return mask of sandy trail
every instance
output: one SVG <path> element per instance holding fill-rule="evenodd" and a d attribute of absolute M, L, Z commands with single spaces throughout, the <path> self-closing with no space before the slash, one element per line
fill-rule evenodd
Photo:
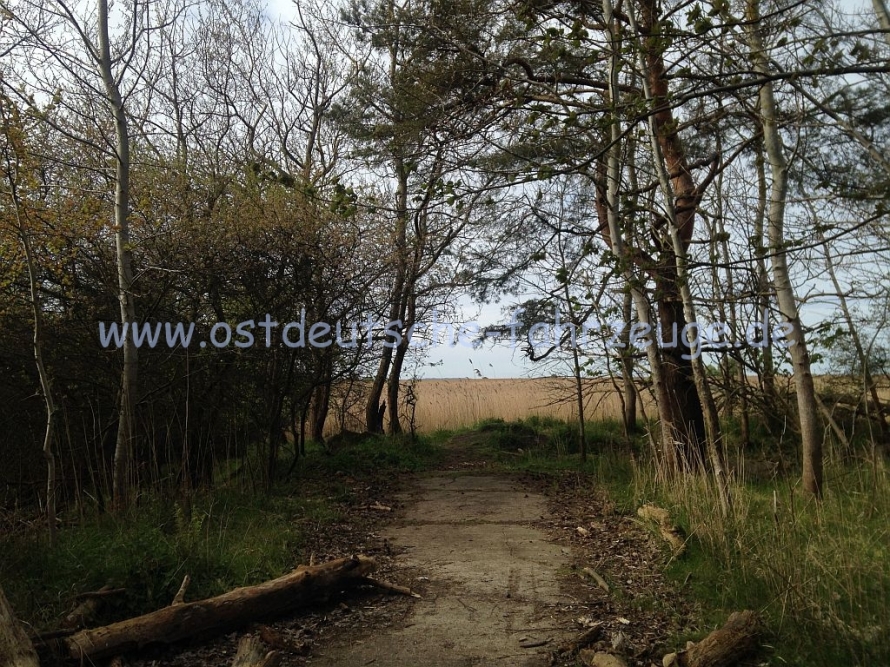
<path fill-rule="evenodd" d="M 314 667 L 354 667 L 370 665 L 377 667 L 450 667 L 474 665 L 538 666 L 548 664 L 550 650 L 567 636 L 553 616 L 560 600 L 558 570 L 568 565 L 568 554 L 531 523 L 547 515 L 546 497 L 525 492 L 508 478 L 488 475 L 439 474 L 419 480 L 403 499 L 407 506 L 404 516 L 383 534 L 400 553 L 395 562 L 423 579 L 424 599 L 417 600 L 407 622 L 396 628 L 385 628 L 370 636 L 340 638 L 309 662 Z M 543 646 L 522 647 L 546 641 Z"/>

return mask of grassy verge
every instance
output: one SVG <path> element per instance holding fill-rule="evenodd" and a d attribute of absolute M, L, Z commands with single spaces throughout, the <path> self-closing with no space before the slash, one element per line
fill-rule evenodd
<path fill-rule="evenodd" d="M 534 416 L 513 423 L 494 418 L 482 421 L 472 431 L 475 450 L 495 467 L 506 471 L 548 473 L 574 471 L 590 474 L 596 477 L 629 484 L 632 477 L 631 455 L 640 443 L 627 443 L 620 423 L 613 421 L 591 423 L 587 425 L 586 434 L 588 456 L 586 462 L 580 461 L 580 439 L 576 424 L 549 417 Z"/>
<path fill-rule="evenodd" d="M 771 633 L 772 664 L 819 666 L 890 664 L 890 561 L 890 482 L 886 469 L 861 465 L 826 469 L 826 495 L 821 503 L 805 497 L 794 480 L 779 480 L 770 484 L 733 484 L 733 510 L 724 517 L 711 481 L 702 478 L 681 480 L 670 485 L 657 487 L 648 472 L 637 472 L 637 500 L 654 500 L 670 508 L 691 536 L 689 554 L 670 566 L 670 572 L 678 581 L 687 582 L 702 605 L 705 620 L 716 625 L 732 611 L 747 607 L 761 612 Z"/>
<path fill-rule="evenodd" d="M 435 464 L 442 451 L 435 438 L 423 438 L 417 441 L 371 437 L 332 454 L 310 445 L 307 457 L 299 462 L 292 480 L 278 484 L 270 493 L 249 491 L 253 485 L 241 483 L 192 496 L 190 514 L 174 499 L 157 496 L 143 497 L 131 516 L 118 517 L 96 514 L 60 531 L 58 547 L 48 549 L 42 525 L 0 536 L 0 580 L 19 618 L 38 629 L 54 628 L 74 603 L 77 594 L 109 585 L 126 588 L 126 594 L 111 599 L 99 621 L 110 621 L 169 605 L 186 573 L 192 578 L 187 598 L 198 599 L 218 594 L 235 587 L 257 583 L 280 575 L 305 560 L 304 546 L 308 525 L 315 529 L 340 520 L 342 507 L 351 501 L 348 478 L 366 478 L 419 470 Z"/>
<path fill-rule="evenodd" d="M 826 469 L 826 493 L 822 503 L 805 497 L 794 477 L 778 478 L 770 482 L 746 483 L 737 480 L 732 484 L 733 508 L 725 517 L 709 477 L 684 477 L 669 483 L 660 482 L 647 461 L 644 441 L 622 445 L 620 424 L 593 424 L 589 431 L 589 462 L 580 464 L 574 426 L 552 420 L 533 419 L 512 424 L 491 420 L 480 423 L 478 448 L 504 469 L 546 472 L 571 470 L 589 474 L 608 489 L 616 504 L 631 514 L 644 502 L 655 502 L 669 509 L 690 536 L 688 554 L 668 566 L 668 574 L 681 586 L 688 586 L 701 608 L 699 635 L 676 639 L 697 639 L 724 621 L 730 613 L 747 607 L 760 612 L 768 624 L 768 664 L 817 667 L 843 665 L 890 665 L 890 473 L 884 465 L 831 463 Z"/>

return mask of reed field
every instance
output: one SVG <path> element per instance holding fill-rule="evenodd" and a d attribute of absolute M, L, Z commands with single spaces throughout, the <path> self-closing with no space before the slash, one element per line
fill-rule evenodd
<path fill-rule="evenodd" d="M 472 379 L 465 378 L 445 379 L 425 379 L 403 382 L 401 387 L 402 417 L 405 428 L 409 428 L 412 406 L 416 431 L 422 433 L 468 428 L 485 419 L 496 418 L 513 421 L 535 416 L 571 421 L 577 418 L 575 379 L 568 377 L 548 377 L 544 378 Z M 362 431 L 366 428 L 364 418 L 366 383 L 335 388 L 325 429 L 326 438 L 343 430 Z M 584 380 L 585 416 L 588 421 L 620 420 L 622 413 L 621 379 L 593 378 Z M 825 395 L 855 395 L 861 391 L 861 379 L 824 375 L 816 377 L 817 388 Z M 639 397 L 638 418 L 657 415 L 650 393 L 644 391 Z M 890 378 L 883 376 L 876 379 L 879 394 L 884 401 L 890 401 Z M 794 394 L 791 377 L 779 375 L 776 379 L 777 387 L 788 395 Z M 749 383 L 756 385 L 756 378 L 750 376 Z"/>
<path fill-rule="evenodd" d="M 470 427 L 484 419 L 499 418 L 509 422 L 534 416 L 551 417 L 563 420 L 577 419 L 577 409 L 574 378 L 545 378 L 493 379 L 426 379 L 403 383 L 401 393 L 404 406 L 402 412 L 406 428 L 410 419 L 412 397 L 415 426 L 418 433 L 432 433 L 439 430 L 452 430 Z M 364 430 L 364 392 L 362 387 L 354 386 L 345 392 L 342 387 L 333 398 L 331 412 L 326 423 L 325 433 L 330 436 L 344 429 L 359 431 Z M 585 416 L 588 420 L 621 420 L 622 399 L 619 391 L 609 378 L 584 380 Z M 652 408 L 648 397 L 644 397 L 644 409 L 648 415 Z"/>

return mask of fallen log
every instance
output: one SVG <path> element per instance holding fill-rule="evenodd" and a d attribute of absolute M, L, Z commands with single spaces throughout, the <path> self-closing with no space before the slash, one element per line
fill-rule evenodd
<path fill-rule="evenodd" d="M 304 605 L 333 590 L 342 583 L 361 583 L 361 579 L 375 570 L 376 565 L 373 559 L 363 556 L 351 556 L 315 566 L 301 566 L 292 572 L 279 578 L 254 586 L 238 588 L 216 597 L 194 602 L 180 602 L 154 612 L 99 628 L 84 630 L 59 640 L 51 648 L 57 655 L 86 662 L 119 655 L 151 644 L 162 643 L 166 644 L 209 633 L 226 632 L 254 621 L 280 615 Z"/>
<path fill-rule="evenodd" d="M 0 588 L 0 665 L 7 667 L 39 667 L 38 657 L 30 640 L 16 618 L 2 588 Z"/>
<path fill-rule="evenodd" d="M 683 651 L 666 655 L 663 660 L 664 667 L 730 667 L 754 652 L 759 648 L 760 624 L 758 617 L 752 610 L 733 613 L 724 625 L 710 634 L 700 642 L 693 644 Z"/>

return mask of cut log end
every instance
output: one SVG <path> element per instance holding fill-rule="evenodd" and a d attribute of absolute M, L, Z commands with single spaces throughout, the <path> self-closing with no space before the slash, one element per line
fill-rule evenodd
<path fill-rule="evenodd" d="M 731 667 L 757 650 L 760 645 L 760 620 L 752 610 L 733 613 L 722 627 L 714 631 L 701 641 L 678 653 L 666 655 L 663 664 L 667 667 Z"/>
<path fill-rule="evenodd" d="M 231 667 L 275 667 L 281 662 L 281 655 L 276 651 L 265 651 L 262 643 L 258 637 L 248 635 L 241 638 L 239 642 L 236 654 L 232 663 Z"/>

